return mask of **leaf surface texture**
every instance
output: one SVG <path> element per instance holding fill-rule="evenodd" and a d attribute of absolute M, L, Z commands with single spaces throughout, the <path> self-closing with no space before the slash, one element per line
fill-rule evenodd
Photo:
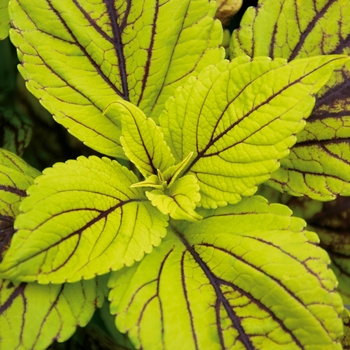
<path fill-rule="evenodd" d="M 340 348 L 339 339 L 342 332 L 342 322 L 339 317 L 342 307 L 340 298 L 335 291 L 336 285 L 335 277 L 327 267 L 329 259 L 326 253 L 316 245 L 318 239 L 316 234 L 303 230 L 304 223 L 301 219 L 293 218 L 289 209 L 281 205 L 268 205 L 261 196 L 244 199 L 237 205 L 213 210 L 202 210 L 203 220 L 196 223 L 172 223 L 164 242 L 140 262 L 127 269 L 112 273 L 108 284 L 110 288 L 111 313 L 116 315 L 116 326 L 123 332 L 127 332 L 136 347 L 146 349 L 246 349 L 261 348 L 299 349 Z"/>

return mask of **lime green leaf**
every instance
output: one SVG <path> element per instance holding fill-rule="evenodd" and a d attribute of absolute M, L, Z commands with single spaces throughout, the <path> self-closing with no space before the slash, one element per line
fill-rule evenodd
<path fill-rule="evenodd" d="M 317 200 L 326 201 L 334 199 L 337 195 L 350 196 L 350 97 L 349 93 L 350 63 L 348 63 L 342 71 L 338 71 L 330 80 L 325 89 L 319 95 L 313 112 L 308 120 L 304 131 L 297 135 L 297 143 L 292 149 L 290 155 L 281 161 L 281 167 L 272 177 L 268 184 L 277 189 L 298 196 L 304 195 Z"/>
<path fill-rule="evenodd" d="M 305 123 L 303 119 L 311 113 L 314 103 L 313 95 L 324 85 L 335 67 L 346 62 L 347 58 L 340 56 L 323 56 L 294 61 L 288 64 L 282 59 L 272 61 L 268 58 L 262 57 L 252 60 L 244 55 L 230 62 L 223 62 L 215 67 L 208 67 L 196 78 L 191 78 L 183 88 L 178 90 L 174 98 L 169 99 L 160 120 L 165 139 L 177 161 L 184 159 L 190 152 L 194 154 L 185 172 L 196 175 L 201 191 L 201 205 L 205 207 L 215 207 L 238 202 L 242 196 L 249 196 L 255 193 L 256 185 L 269 179 L 271 173 L 279 168 L 279 159 L 287 155 L 291 146 L 295 143 L 295 133 L 301 131 Z"/>
<path fill-rule="evenodd" d="M 190 175 L 187 175 L 177 180 L 163 191 L 157 189 L 146 193 L 152 204 L 160 210 L 163 214 L 167 215 L 176 220 L 181 220 L 196 221 L 201 219 L 202 217 L 195 212 L 196 204 L 200 201 L 199 187 L 196 178 Z"/>
<path fill-rule="evenodd" d="M 40 174 L 38 171 L 28 165 L 20 158 L 14 154 L 0 148 L 0 231 L 0 261 L 2 260 L 2 256 L 9 246 L 12 236 L 15 231 L 13 227 L 14 220 L 19 211 L 19 206 L 21 201 L 26 195 L 26 190 L 33 182 L 35 177 Z"/>
<path fill-rule="evenodd" d="M 78 326 L 85 326 L 91 318 L 96 308 L 102 306 L 104 299 L 104 288 L 103 281 L 96 279 L 89 281 L 83 281 L 72 284 L 54 285 L 50 284 L 45 286 L 34 283 L 13 283 L 9 281 L 0 279 L 0 349 L 46 349 L 55 339 L 61 342 L 68 339 L 75 331 Z"/>
<path fill-rule="evenodd" d="M 124 156 L 119 143 L 120 123 L 116 116 L 102 113 L 107 106 L 119 99 L 125 99 L 140 107 L 147 116 L 158 116 L 166 100 L 178 86 L 182 85 L 189 75 L 196 75 L 204 66 L 223 60 L 223 49 L 219 48 L 222 38 L 221 23 L 213 20 L 216 8 L 215 2 L 206 0 L 163 1 L 147 0 L 134 2 L 116 1 L 112 3 L 101 0 L 90 2 L 86 0 L 75 2 L 68 0 L 39 1 L 23 0 L 13 0 L 10 5 L 10 15 L 15 29 L 11 32 L 11 39 L 19 50 L 19 57 L 22 63 L 20 70 L 27 81 L 28 88 L 54 116 L 57 121 L 65 126 L 71 133 L 91 147 L 105 154 L 113 156 Z"/>
<path fill-rule="evenodd" d="M 349 50 L 350 16 L 347 0 L 305 0 L 298 2 L 291 0 L 259 0 L 259 7 L 251 7 L 247 9 L 240 24 L 240 28 L 234 31 L 231 42 L 231 58 L 243 55 L 254 57 L 263 55 L 273 58 L 278 58 L 282 57 L 291 60 L 298 58 L 320 55 L 321 54 L 342 53 L 345 47 Z"/>
<path fill-rule="evenodd" d="M 289 156 L 282 160 L 280 169 L 274 173 L 268 184 L 275 188 L 297 196 L 306 195 L 311 198 L 324 201 L 333 199 L 338 195 L 350 195 L 350 161 L 349 157 L 350 149 L 350 103 L 349 90 L 350 62 L 332 77 L 323 90 L 319 92 L 315 110 L 307 121 L 304 131 L 297 136 L 297 144 L 293 147 Z M 289 60 L 323 54 L 349 54 L 350 22 L 350 14 L 347 0 L 320 0 L 314 1 L 308 0 L 298 3 L 292 0 L 262 0 L 257 8 L 249 8 L 242 20 L 240 28 L 233 33 L 231 44 L 232 57 L 246 53 L 251 56 L 269 55 L 271 57 L 282 57 Z"/>
<path fill-rule="evenodd" d="M 120 331 L 127 332 L 136 348 L 157 350 L 163 349 L 301 349 L 340 348 L 340 339 L 342 335 L 342 322 L 339 316 L 342 310 L 341 299 L 335 291 L 336 279 L 328 267 L 329 259 L 326 253 L 317 246 L 318 239 L 316 234 L 303 230 L 304 220 L 291 217 L 291 212 L 288 208 L 278 204 L 269 205 L 261 196 L 244 199 L 237 205 L 201 212 L 204 217 L 202 221 L 194 223 L 174 222 L 162 244 L 140 262 L 127 269 L 112 273 L 108 284 L 110 288 L 111 313 L 116 315 L 116 324 Z"/>
<path fill-rule="evenodd" d="M 164 140 L 160 129 L 152 119 L 146 117 L 142 111 L 137 107 L 125 101 L 121 101 L 113 104 L 109 107 L 118 111 L 122 119 L 122 134 L 121 143 L 126 155 L 136 166 L 145 178 L 153 174 L 157 174 L 158 170 L 163 171 L 174 164 L 174 159 L 169 149 Z"/>
<path fill-rule="evenodd" d="M 1 40 L 5 39 L 8 35 L 8 34 L 10 27 L 10 21 L 8 11 L 8 6 L 9 0 L 0 0 L 0 40 Z"/>
<path fill-rule="evenodd" d="M 1 147 L 19 155 L 22 155 L 24 150 L 28 145 L 31 138 L 32 133 L 31 122 L 22 114 L 17 112 L 11 108 L 4 108 L 0 107 L 0 128 L 2 129 L 2 133 L 0 141 L 0 145 Z"/>
<path fill-rule="evenodd" d="M 141 190 L 129 187 L 138 180 L 135 175 L 115 161 L 93 157 L 88 158 L 80 157 L 75 161 L 69 161 L 65 163 L 58 163 L 52 168 L 44 169 L 44 175 L 37 178 L 34 185 L 28 189 L 29 196 L 21 203 L 22 214 L 17 217 L 14 227 L 18 229 L 0 267 L 0 273 L 4 278 L 19 279 L 26 282 L 37 281 L 41 283 L 61 283 L 93 278 L 97 274 L 102 274 L 119 269 L 125 265 L 129 266 L 143 257 L 144 253 L 149 253 L 154 245 L 158 245 L 166 232 L 167 218 L 149 203 Z"/>

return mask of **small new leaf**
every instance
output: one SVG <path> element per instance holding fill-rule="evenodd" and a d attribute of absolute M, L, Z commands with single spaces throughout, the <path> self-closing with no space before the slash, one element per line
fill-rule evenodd
<path fill-rule="evenodd" d="M 130 103 L 124 101 L 122 102 L 116 102 L 112 105 L 114 109 L 119 111 L 119 114 L 122 119 L 122 132 L 121 143 L 126 155 L 135 165 L 144 177 L 146 178 L 153 174 L 156 175 L 160 171 L 162 172 L 174 164 L 174 159 L 169 148 L 165 143 L 162 132 L 152 119 L 146 117 L 140 109 Z"/>
<path fill-rule="evenodd" d="M 163 214 L 167 215 L 176 220 L 196 221 L 201 220 L 202 216 L 195 212 L 196 205 L 200 200 L 199 187 L 196 178 L 190 174 L 186 176 L 182 177 L 166 188 L 164 191 L 160 190 L 154 190 L 146 193 L 146 196 L 150 199 L 152 204 L 160 210 Z"/>

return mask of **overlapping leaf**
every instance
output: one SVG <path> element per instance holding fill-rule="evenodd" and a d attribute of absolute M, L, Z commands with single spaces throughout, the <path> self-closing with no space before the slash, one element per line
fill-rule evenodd
<path fill-rule="evenodd" d="M 103 303 L 105 294 L 105 278 L 88 281 L 81 281 L 73 284 L 53 285 L 52 284 L 43 286 L 36 283 L 15 283 L 5 280 L 0 280 L 0 349 L 46 349 L 55 339 L 61 342 L 68 339 L 75 331 L 78 326 L 84 326 L 88 323 L 97 307 L 101 307 Z"/>
<path fill-rule="evenodd" d="M 335 277 L 327 267 L 329 259 L 326 253 L 315 244 L 319 240 L 314 233 L 303 231 L 304 222 L 300 219 L 293 218 L 289 209 L 281 205 L 268 205 L 261 196 L 244 199 L 237 205 L 208 211 L 202 210 L 203 220 L 196 223 L 173 223 L 161 246 L 134 266 L 111 274 L 109 284 L 110 288 L 111 312 L 116 315 L 116 326 L 123 332 L 127 332 L 136 347 L 146 349 L 237 349 L 241 348 L 286 349 L 328 349 L 341 348 L 339 343 L 342 332 L 342 323 L 339 317 L 342 307 L 340 298 L 335 291 L 336 283 Z M 154 337 L 148 336 L 151 331 Z"/>
<path fill-rule="evenodd" d="M 162 173 L 174 164 L 174 158 L 171 153 L 169 148 L 164 141 L 163 136 L 159 128 L 152 119 L 146 117 L 140 109 L 133 105 L 124 101 L 122 102 L 113 104 L 110 108 L 113 108 L 119 112 L 122 120 L 122 134 L 121 143 L 127 156 L 136 166 L 145 178 L 153 174 L 157 174 L 159 169 Z"/>
<path fill-rule="evenodd" d="M 273 175 L 269 185 L 297 196 L 304 194 L 312 198 L 320 200 L 331 200 L 339 194 L 344 195 L 350 195 L 350 161 L 349 156 L 350 152 L 350 98 L 349 91 L 350 63 L 343 67 L 319 94 L 315 109 L 311 116 L 308 120 L 304 131 L 298 135 L 298 142 L 293 148 L 289 156 L 281 161 L 281 168 Z M 289 60 L 323 54 L 337 54 L 341 53 L 350 54 L 350 14 L 348 0 L 305 0 L 298 2 L 291 0 L 261 0 L 257 8 L 248 9 L 241 23 L 241 27 L 233 34 L 231 46 L 232 56 L 246 54 L 252 56 L 268 55 L 273 58 L 282 57 Z"/>
<path fill-rule="evenodd" d="M 308 221 L 310 228 L 318 234 L 321 240 L 321 245 L 328 253 L 332 261 L 331 267 L 336 275 L 339 283 L 338 287 L 338 291 L 343 298 L 344 304 L 350 304 L 350 234 L 349 232 L 350 202 L 349 198 L 344 197 L 340 197 L 335 200 L 328 203 L 323 203 L 323 208 L 317 213 L 310 217 Z"/>
<path fill-rule="evenodd" d="M 251 60 L 244 55 L 230 62 L 223 62 L 214 67 L 208 67 L 196 78 L 190 79 L 174 97 L 169 99 L 160 120 L 165 139 L 177 161 L 184 159 L 189 153 L 193 152 L 193 157 L 185 171 L 196 176 L 201 190 L 201 204 L 205 207 L 214 207 L 238 202 L 242 196 L 252 195 L 256 190 L 256 185 L 267 180 L 272 172 L 279 168 L 279 159 L 288 155 L 288 150 L 295 142 L 294 134 L 302 130 L 304 124 L 303 119 L 311 113 L 314 103 L 313 95 L 326 83 L 333 69 L 348 60 L 339 56 L 326 56 L 294 61 L 288 64 L 282 58 L 274 61 L 262 57 Z"/>
<path fill-rule="evenodd" d="M 22 64 L 20 71 L 27 81 L 27 85 L 30 90 L 54 116 L 57 121 L 67 127 L 71 133 L 91 147 L 103 153 L 114 156 L 123 156 L 119 142 L 120 122 L 117 115 L 102 113 L 108 105 L 119 99 L 125 99 L 139 106 L 147 116 L 157 117 L 168 97 L 173 93 L 174 89 L 185 81 L 190 74 L 195 74 L 207 65 L 222 60 L 224 52 L 219 47 L 222 37 L 221 23 L 213 20 L 216 8 L 215 1 L 199 0 L 187 0 L 179 2 L 175 0 L 113 1 L 61 0 L 47 1 L 16 0 L 11 2 L 10 13 L 15 29 L 10 37 L 19 49 Z"/>
<path fill-rule="evenodd" d="M 32 281 L 61 283 L 93 278 L 97 274 L 101 274 L 127 266 L 132 265 L 135 260 L 140 260 L 145 252 L 149 253 L 154 245 L 158 245 L 166 230 L 167 218 L 151 205 L 141 190 L 129 187 L 138 180 L 135 175 L 115 161 L 105 158 L 101 159 L 93 156 L 89 158 L 79 157 L 77 161 L 69 161 L 65 163 L 58 163 L 52 168 L 45 169 L 43 176 L 37 178 L 35 185 L 28 189 L 30 195 L 21 203 L 21 209 L 24 213 L 17 217 L 14 227 L 18 229 L 0 267 L 0 273 L 4 278 Z"/>
<path fill-rule="evenodd" d="M 19 206 L 21 201 L 26 195 L 26 190 L 33 182 L 35 177 L 37 177 L 40 173 L 36 170 L 28 165 L 20 158 L 14 154 L 0 148 L 0 261 L 2 260 L 3 252 L 7 249 L 14 232 L 13 224 L 16 216 L 19 212 Z"/>
<path fill-rule="evenodd" d="M 1 40 L 5 39 L 8 35 L 8 34 L 10 27 L 10 21 L 8 11 L 8 6 L 9 0 L 0 0 L 0 40 Z"/>

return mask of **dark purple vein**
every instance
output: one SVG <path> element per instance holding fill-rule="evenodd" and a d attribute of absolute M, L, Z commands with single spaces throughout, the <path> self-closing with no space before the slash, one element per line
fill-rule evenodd
<path fill-rule="evenodd" d="M 325 331 L 328 334 L 327 330 L 320 320 L 310 311 L 301 299 L 287 288 L 280 280 L 264 271 L 259 267 L 244 259 L 243 257 L 236 254 L 224 248 L 212 245 L 212 244 L 205 243 L 201 243 L 200 245 L 213 248 L 214 249 L 222 252 L 250 267 L 261 274 L 268 277 L 278 286 L 288 294 L 290 298 L 294 300 L 299 304 L 305 308 L 318 322 L 319 324 Z M 313 305 L 315 304 L 314 302 Z"/>
<path fill-rule="evenodd" d="M 97 222 L 103 219 L 107 219 L 110 214 L 119 208 L 129 203 L 134 202 L 138 202 L 143 201 L 138 199 L 130 199 L 123 202 L 119 202 L 114 206 L 105 211 L 101 211 L 94 208 L 88 208 L 90 209 L 83 208 L 73 209 L 62 212 L 51 216 L 47 221 L 55 217 L 64 214 L 62 213 L 73 212 L 79 210 L 88 210 L 92 211 L 92 210 L 100 212 L 100 214 L 91 220 L 79 229 L 74 231 L 65 237 L 51 245 L 21 260 L 18 264 L 23 263 L 31 259 L 48 251 L 54 247 L 59 245 L 63 242 L 68 240 L 77 235 L 78 235 L 78 240 L 71 252 L 67 257 L 64 262 L 54 269 L 47 273 L 49 274 L 58 270 L 68 262 L 71 258 L 73 256 L 79 245 L 79 242 L 84 231 L 91 226 L 92 226 Z M 42 223 L 36 227 L 40 227 L 43 223 Z M 45 262 L 44 258 L 43 265 Z"/>
<path fill-rule="evenodd" d="M 118 15 L 115 8 L 115 0 L 103 0 L 107 8 L 107 11 L 110 19 L 112 30 L 114 37 L 114 46 L 118 59 L 118 63 L 121 80 L 121 83 L 123 92 L 122 96 L 125 100 L 129 101 L 129 93 L 127 77 L 126 63 L 124 55 L 121 30 L 118 25 Z"/>
<path fill-rule="evenodd" d="M 260 300 L 255 298 L 249 293 L 248 293 L 236 285 L 228 281 L 223 280 L 218 277 L 216 277 L 220 282 L 220 283 L 229 287 L 233 290 L 237 292 L 241 295 L 243 295 L 249 300 L 259 307 L 259 308 L 265 312 L 282 328 L 284 332 L 290 335 L 293 340 L 295 344 L 299 346 L 299 348 L 303 349 L 303 345 L 300 342 L 295 336 L 284 324 L 272 311 L 272 310 L 265 306 Z"/>
<path fill-rule="evenodd" d="M 168 61 L 167 69 L 165 70 L 166 74 L 165 74 L 162 82 L 160 87 L 159 87 L 157 95 L 150 110 L 150 112 L 152 112 L 158 101 L 160 97 L 165 85 L 165 81 L 171 69 L 170 69 L 173 57 L 175 53 L 175 50 L 180 38 L 184 28 L 184 24 L 187 16 L 185 15 L 181 24 L 181 27 L 179 27 L 178 34 L 175 42 L 173 46 L 171 54 Z M 188 10 L 190 5 L 190 1 L 188 1 L 188 5 L 186 10 L 186 15 L 188 12 Z"/>
<path fill-rule="evenodd" d="M 252 343 L 250 338 L 245 332 L 241 324 L 240 320 L 237 316 L 226 298 L 220 288 L 218 281 L 213 275 L 211 271 L 204 261 L 203 261 L 195 250 L 185 238 L 182 234 L 173 227 L 175 233 L 179 238 L 186 248 L 187 250 L 192 256 L 196 262 L 200 267 L 207 277 L 210 283 L 214 289 L 217 297 L 222 305 L 223 305 L 226 312 L 231 321 L 238 333 L 238 339 L 243 343 L 246 348 L 250 350 L 254 350 L 255 348 Z"/>
<path fill-rule="evenodd" d="M 185 174 L 202 158 L 220 154 L 222 152 L 234 147 L 235 146 L 253 135 L 257 132 L 271 123 L 275 120 L 279 118 L 279 116 L 265 124 L 260 126 L 259 129 L 248 135 L 242 140 L 238 141 L 232 145 L 228 146 L 223 149 L 209 155 L 206 155 L 207 150 L 211 147 L 224 136 L 231 131 L 234 127 L 240 123 L 246 118 L 263 106 L 268 104 L 272 100 L 279 95 L 284 91 L 288 89 L 292 86 L 299 83 L 306 77 L 312 74 L 316 71 L 327 65 L 330 62 L 328 62 L 316 68 L 310 72 L 295 80 L 286 86 L 282 87 L 281 89 L 270 96 L 258 105 L 253 108 L 228 127 L 215 137 L 212 137 L 205 147 L 199 152 L 186 169 L 184 173 Z M 261 76 L 259 76 L 250 82 L 240 91 L 238 95 L 233 98 L 233 100 L 229 101 L 219 117 L 218 116 L 218 120 L 221 120 L 226 111 L 243 91 Z M 218 124 L 218 121 L 213 129 L 212 135 L 213 135 Z M 268 72 L 263 73 L 267 74 Z"/>
<path fill-rule="evenodd" d="M 50 301 L 51 304 L 42 320 L 40 325 L 37 329 L 37 335 L 33 344 L 34 345 L 38 343 L 40 336 L 44 335 L 43 328 L 49 317 L 51 313 L 56 307 L 58 303 L 59 299 L 64 288 L 65 284 L 63 284 L 59 286 L 59 290 L 56 296 L 55 300 L 51 301 L 53 302 Z M 62 317 L 61 313 L 56 310 L 58 312 L 57 313 L 61 319 L 61 320 L 60 324 L 62 328 L 63 321 L 62 323 Z M 63 315 L 66 316 L 68 315 Z M 58 332 L 59 334 L 59 329 Z M 56 337 L 57 339 L 57 334 Z"/>
<path fill-rule="evenodd" d="M 12 193 L 17 195 L 21 197 L 25 197 L 26 195 L 26 191 L 15 187 L 3 185 L 0 185 L 0 191 L 2 191 Z"/>
<path fill-rule="evenodd" d="M 145 71 L 143 76 L 142 83 L 141 92 L 138 100 L 136 104 L 139 105 L 143 97 L 144 92 L 146 87 L 147 79 L 148 81 L 149 74 L 152 58 L 155 39 L 157 28 L 157 21 L 159 10 L 159 0 L 156 0 L 155 7 L 155 9 L 153 19 L 152 31 L 150 41 L 150 45 L 147 50 L 147 58 L 146 62 L 144 66 L 144 71 Z"/>
<path fill-rule="evenodd" d="M 17 286 L 11 294 L 1 306 L 0 304 L 0 315 L 1 315 L 6 312 L 6 311 L 12 304 L 17 297 L 21 295 L 23 299 L 24 297 L 24 291 L 27 285 L 26 283 L 22 282 Z M 1 288 L 0 290 L 1 292 Z"/>
<path fill-rule="evenodd" d="M 124 92 L 119 91 L 116 87 L 110 80 L 103 72 L 101 68 L 92 58 L 86 50 L 85 47 L 82 46 L 77 38 L 74 34 L 70 27 L 67 24 L 62 17 L 59 11 L 58 11 L 53 7 L 52 2 L 47 0 L 48 5 L 55 14 L 61 23 L 65 28 L 70 35 L 74 40 L 74 44 L 80 48 L 81 52 L 83 52 L 85 56 L 101 77 L 110 87 L 115 93 L 125 99 Z M 35 23 L 30 17 L 29 13 L 27 13 L 27 17 L 31 19 L 33 23 Z M 122 83 L 123 81 L 123 75 L 122 77 Z M 77 0 L 73 0 L 74 2 Z M 104 0 L 107 1 L 109 0 Z M 122 71 L 121 74 L 122 76 Z"/>
<path fill-rule="evenodd" d="M 323 8 L 317 13 L 315 15 L 306 28 L 301 34 L 297 44 L 291 53 L 288 59 L 291 61 L 291 60 L 295 59 L 301 50 L 308 36 L 316 26 L 318 21 L 324 18 L 326 13 L 330 7 L 334 4 L 335 0 L 328 0 Z M 296 16 L 298 20 L 298 13 L 296 10 Z M 296 8 L 297 8 L 299 4 L 295 4 Z"/>
<path fill-rule="evenodd" d="M 279 24 L 278 20 L 274 23 L 272 35 L 270 43 L 269 52 L 269 58 L 270 56 L 273 60 L 275 58 L 274 53 L 274 46 L 276 43 L 276 39 L 278 24 Z M 282 13 L 285 2 L 283 2 L 280 6 L 279 11 L 278 18 L 280 18 L 281 13 Z M 255 54 L 254 52 L 254 56 L 256 56 Z M 276 6 L 278 6 L 277 3 Z M 255 40 L 252 41 L 255 42 Z"/>
<path fill-rule="evenodd" d="M 193 338 L 195 345 L 195 349 L 197 350 L 199 349 L 197 337 L 194 326 L 193 314 L 191 309 L 188 295 L 186 285 L 185 278 L 184 263 L 184 259 L 186 254 L 186 250 L 182 253 L 181 262 L 181 279 L 182 289 L 184 293 L 184 298 L 186 302 L 186 307 L 189 315 L 190 321 L 191 330 Z"/>

